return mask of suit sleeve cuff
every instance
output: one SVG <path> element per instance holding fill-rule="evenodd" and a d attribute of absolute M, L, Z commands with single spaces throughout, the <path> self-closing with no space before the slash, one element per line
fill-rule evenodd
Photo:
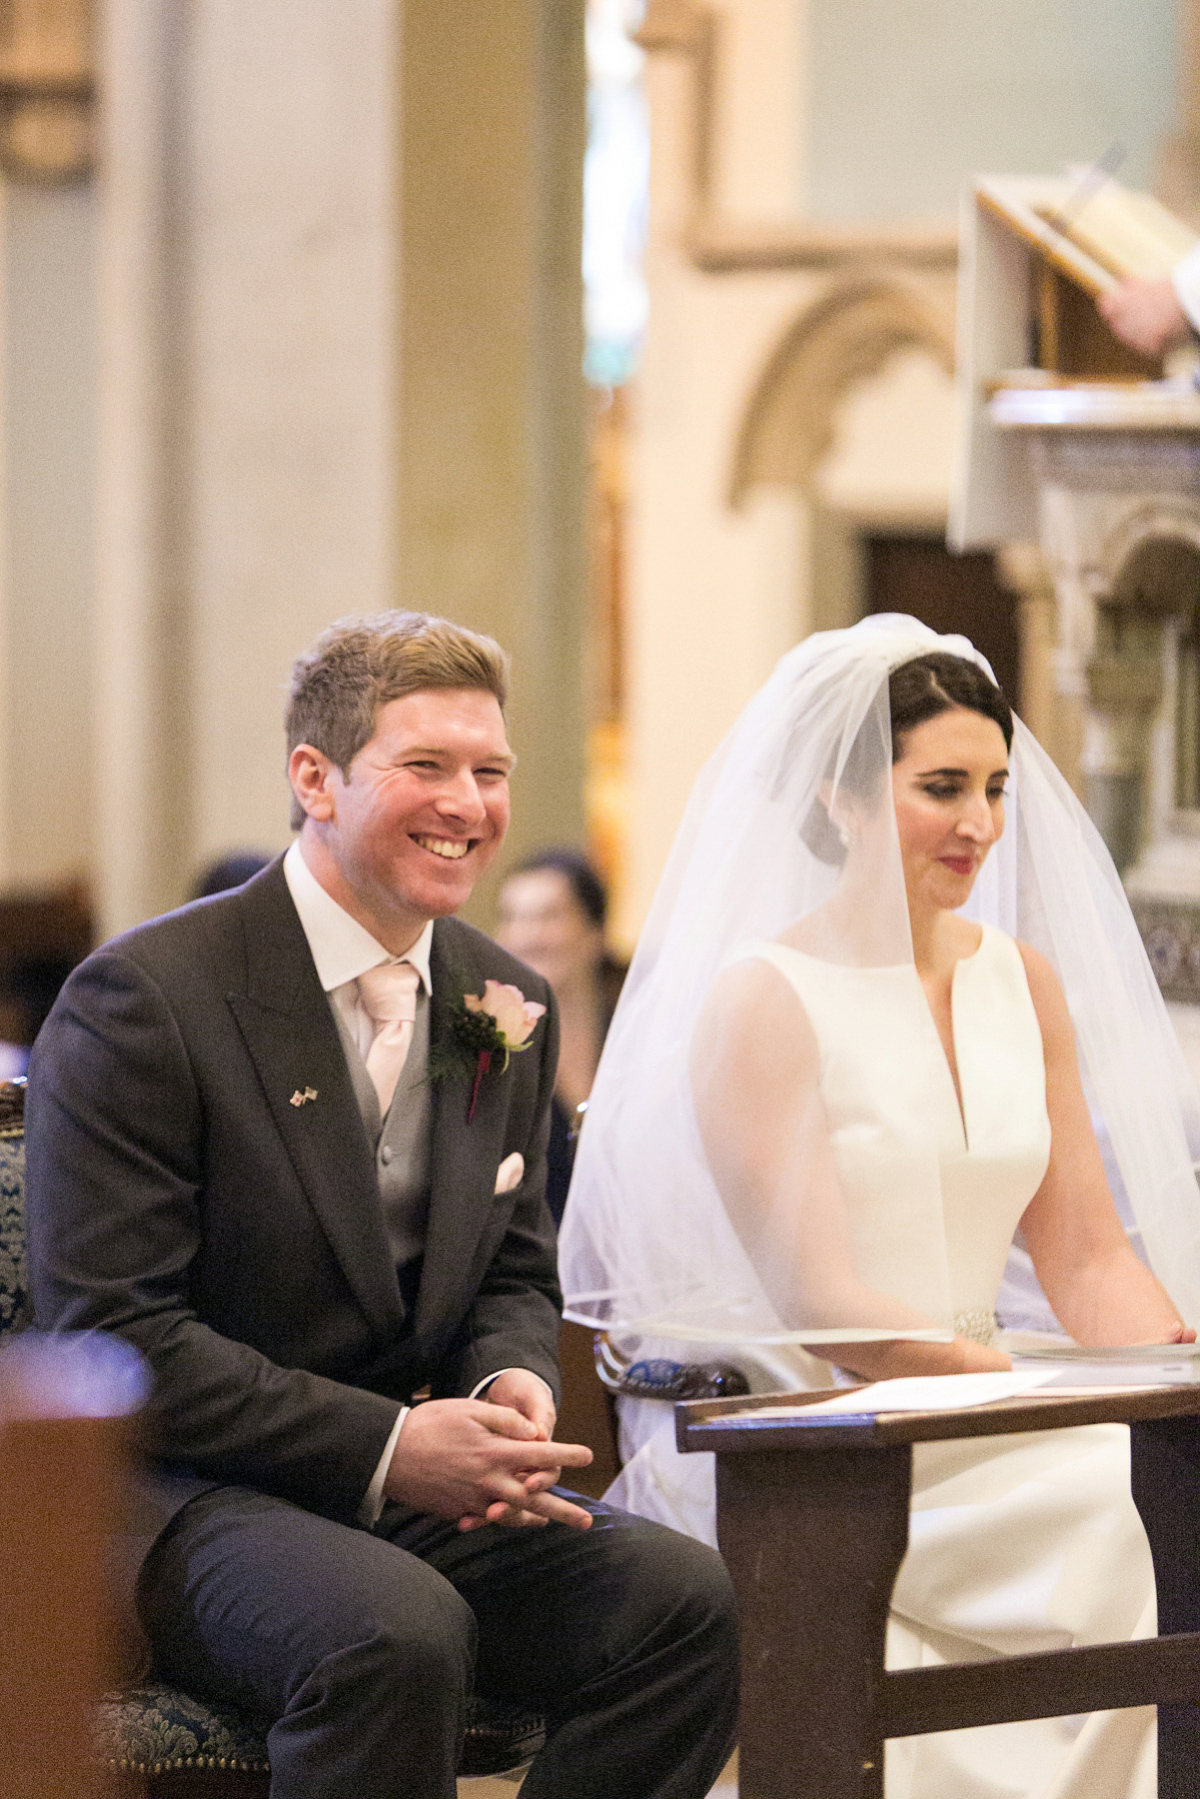
<path fill-rule="evenodd" d="M 490 1385 L 504 1373 L 515 1371 L 515 1368 L 503 1368 L 492 1373 L 482 1379 L 472 1390 L 468 1397 L 473 1400 L 483 1398 Z M 548 1383 L 542 1377 L 531 1370 L 520 1370 L 532 1373 L 534 1378 L 538 1379 L 545 1388 L 553 1403 L 554 1395 Z"/>
<path fill-rule="evenodd" d="M 377 1523 L 382 1511 L 384 1502 L 384 1485 L 394 1450 L 404 1423 L 411 1408 L 402 1407 L 394 1424 L 380 1459 L 358 1512 L 358 1522 L 370 1530 Z"/>

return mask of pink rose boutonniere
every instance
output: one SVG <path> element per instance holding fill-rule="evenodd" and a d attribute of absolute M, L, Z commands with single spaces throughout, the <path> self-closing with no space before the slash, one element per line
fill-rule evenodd
<path fill-rule="evenodd" d="M 491 1069 L 497 1056 L 504 1056 L 499 1072 L 506 1072 L 512 1055 L 526 1050 L 537 1023 L 547 1010 L 543 1004 L 527 1001 L 516 986 L 488 979 L 482 995 L 466 993 L 452 1006 L 450 1021 L 455 1063 L 474 1076 L 466 1122 L 473 1119 L 483 1079 Z"/>

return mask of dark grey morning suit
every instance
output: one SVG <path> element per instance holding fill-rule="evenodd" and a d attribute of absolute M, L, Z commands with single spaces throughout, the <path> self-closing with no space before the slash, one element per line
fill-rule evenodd
<path fill-rule="evenodd" d="M 529 1051 L 485 1079 L 469 1125 L 465 1080 L 443 1080 L 431 1091 L 424 1259 L 397 1275 L 378 1172 L 344 1047 L 278 862 L 242 889 L 156 921 L 98 950 L 69 980 L 35 1048 L 27 1109 L 28 1212 L 35 1311 L 42 1328 L 113 1328 L 141 1348 L 155 1375 L 154 1411 L 163 1458 L 150 1495 L 164 1529 L 144 1562 L 138 1598 L 160 1666 L 181 1684 L 274 1718 L 270 1739 L 275 1799 L 448 1799 L 472 1659 L 479 1688 L 547 1709 L 556 1733 L 526 1781 L 529 1799 L 632 1799 L 703 1794 L 728 1745 L 735 1674 L 728 1592 L 717 1558 L 684 1538 L 599 1507 L 592 1531 L 487 1529 L 472 1533 L 389 1504 L 373 1533 L 358 1525 L 358 1511 L 402 1403 L 428 1382 L 435 1396 L 465 1396 L 485 1376 L 509 1365 L 533 1369 L 556 1389 L 557 1296 L 552 1229 L 543 1199 L 548 1112 L 557 1050 L 553 1003 L 541 980 L 459 920 L 440 920 L 433 933 L 431 1045 L 437 1056 L 448 995 L 510 980 L 550 1007 Z M 527 1174 L 510 1194 L 493 1193 L 498 1164 L 519 1150 Z"/>

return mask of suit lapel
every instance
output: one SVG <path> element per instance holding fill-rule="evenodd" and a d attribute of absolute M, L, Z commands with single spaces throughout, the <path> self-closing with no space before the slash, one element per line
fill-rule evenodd
<path fill-rule="evenodd" d="M 376 1172 L 329 999 L 320 986 L 306 937 L 288 891 L 280 861 L 246 887 L 241 898 L 247 973 L 246 992 L 229 994 L 228 1001 L 255 1066 L 268 1107 L 299 1180 L 353 1292 L 376 1334 L 394 1338 L 405 1317 L 385 1232 Z M 316 1095 L 293 1105 L 293 1095 Z"/>
<path fill-rule="evenodd" d="M 467 1123 L 472 1083 L 464 1076 L 452 1075 L 435 1081 L 433 1097 L 431 1191 L 424 1261 L 416 1315 L 417 1331 L 423 1335 L 457 1310 L 461 1291 L 470 1278 L 475 1249 L 490 1216 L 507 1115 L 506 1082 L 490 1077 L 482 1082 L 473 1118 Z M 474 945 L 452 918 L 435 923 L 430 964 L 433 999 L 430 1024 L 430 1066 L 435 1069 L 446 1046 L 451 1003 L 464 992 L 483 993 L 486 976 L 477 961 Z"/>

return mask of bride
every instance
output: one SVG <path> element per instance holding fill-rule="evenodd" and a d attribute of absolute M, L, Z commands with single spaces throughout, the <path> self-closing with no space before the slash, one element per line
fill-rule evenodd
<path fill-rule="evenodd" d="M 1111 861 L 1075 798 L 1007 704 L 972 645 L 892 615 L 810 638 L 785 657 L 699 780 L 625 988 L 598 1073 L 559 1249 L 569 1316 L 603 1327 L 629 1356 L 736 1361 L 755 1391 L 831 1386 L 849 1378 L 1004 1370 L 1011 1362 L 994 1338 L 996 1298 L 1017 1230 L 1062 1328 L 1083 1345 L 1194 1341 L 1200 1303 L 1195 1152 L 1200 1146 L 1200 1110 Z M 893 1595 L 887 1662 L 893 1668 L 1153 1635 L 1156 1603 L 1148 1547 L 1129 1489 L 1128 1430 L 1102 1427 L 916 1447 L 909 1549 Z M 1152 1799 L 1156 1786 L 1153 1707 L 891 1741 L 887 1751 L 887 1799 Z M 715 1542 L 712 1457 L 676 1454 L 671 1411 L 658 1400 L 620 1398 L 624 1470 L 612 1497 L 630 1508 Z"/>

